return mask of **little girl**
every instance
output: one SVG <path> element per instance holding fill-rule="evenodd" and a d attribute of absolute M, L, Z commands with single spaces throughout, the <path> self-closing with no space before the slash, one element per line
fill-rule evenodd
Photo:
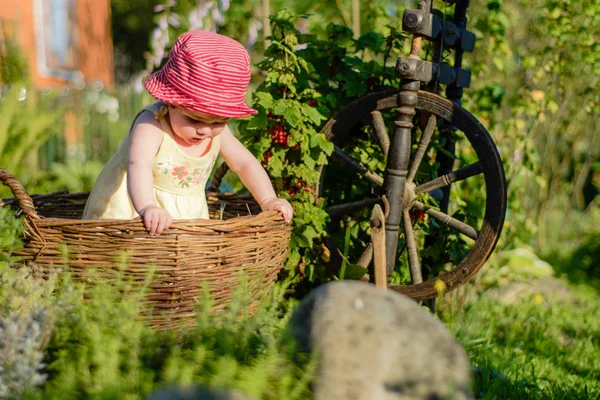
<path fill-rule="evenodd" d="M 233 39 L 207 31 L 195 30 L 183 34 L 177 39 L 163 68 L 149 77 L 144 83 L 148 92 L 159 101 L 142 109 L 135 117 L 127 136 L 101 173 L 90 194 L 84 213 L 84 219 L 131 219 L 140 215 L 149 234 L 159 234 L 171 225 L 173 219 L 209 218 L 204 186 L 219 153 L 228 165 L 240 178 L 264 211 L 276 210 L 281 212 L 286 222 L 290 222 L 293 212 L 291 205 L 285 199 L 277 198 L 267 174 L 255 157 L 243 146 L 226 125 L 229 118 L 246 117 L 257 113 L 243 102 L 250 79 L 250 60 L 245 48 Z"/>

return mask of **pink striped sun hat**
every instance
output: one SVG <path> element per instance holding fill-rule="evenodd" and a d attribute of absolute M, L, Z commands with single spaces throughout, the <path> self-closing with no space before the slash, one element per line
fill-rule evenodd
<path fill-rule="evenodd" d="M 245 104 L 245 95 L 250 79 L 250 58 L 245 48 L 238 42 L 228 37 L 212 32 L 200 30 L 194 30 L 182 34 L 175 42 L 165 65 L 146 80 L 144 84 L 149 93 L 158 100 L 204 114 L 232 118 L 247 117 L 258 112 Z"/>

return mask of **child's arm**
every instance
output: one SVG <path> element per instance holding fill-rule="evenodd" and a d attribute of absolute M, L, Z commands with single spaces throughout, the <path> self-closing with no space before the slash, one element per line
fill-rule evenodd
<path fill-rule="evenodd" d="M 173 219 L 168 212 L 156 204 L 153 188 L 153 167 L 155 158 L 163 139 L 163 133 L 159 123 L 151 113 L 142 113 L 131 132 L 129 140 L 131 140 L 127 167 L 127 180 L 128 192 L 135 209 L 142 218 L 145 226 L 150 234 L 159 234 L 171 225 Z"/>
<path fill-rule="evenodd" d="M 220 135 L 221 145 L 220 154 L 231 169 L 238 175 L 245 186 L 251 193 L 264 211 L 275 210 L 281 212 L 286 222 L 290 222 L 293 214 L 293 210 L 290 204 L 285 199 L 277 198 L 269 178 L 266 172 L 259 162 L 232 133 L 227 126 Z"/>

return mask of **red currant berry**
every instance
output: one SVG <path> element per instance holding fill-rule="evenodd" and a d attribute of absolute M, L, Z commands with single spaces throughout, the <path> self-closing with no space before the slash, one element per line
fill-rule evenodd
<path fill-rule="evenodd" d="M 264 153 L 263 156 L 265 163 L 268 163 L 269 160 L 272 155 L 272 152 L 268 151 Z"/>

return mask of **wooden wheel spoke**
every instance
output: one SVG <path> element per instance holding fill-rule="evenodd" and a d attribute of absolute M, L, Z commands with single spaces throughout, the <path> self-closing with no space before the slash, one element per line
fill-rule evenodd
<path fill-rule="evenodd" d="M 412 284 L 417 284 L 422 282 L 422 275 L 420 263 L 417 250 L 417 246 L 413 228 L 408 208 L 403 211 L 403 223 L 406 245 L 408 253 L 408 260 L 411 276 Z"/>
<path fill-rule="evenodd" d="M 390 144 L 390 140 L 382 115 L 380 111 L 371 112 L 374 131 L 376 140 L 382 149 L 385 157 L 387 158 L 388 153 Z"/>
<path fill-rule="evenodd" d="M 372 207 L 373 205 L 378 204 L 381 200 L 378 198 L 369 198 L 371 199 L 357 200 L 359 201 L 350 202 L 332 206 L 326 208 L 326 212 L 332 217 L 338 217 L 354 213 L 368 207 Z"/>
<path fill-rule="evenodd" d="M 383 178 L 377 174 L 371 171 L 358 161 L 345 152 L 336 145 L 333 156 L 340 161 L 350 166 L 354 169 L 361 175 L 363 175 L 366 179 L 379 186 L 383 186 Z"/>
<path fill-rule="evenodd" d="M 356 263 L 356 264 L 361 266 L 365 268 L 368 268 L 372 260 L 373 256 L 373 244 L 371 243 L 370 242 L 363 252 Z"/>
<path fill-rule="evenodd" d="M 438 221 L 461 233 L 474 240 L 476 240 L 479 234 L 477 230 L 469 225 L 442 212 L 434 209 L 428 208 L 421 202 L 415 201 L 414 204 L 415 208 L 422 210 L 427 214 Z"/>
<path fill-rule="evenodd" d="M 416 195 L 427 192 L 447 186 L 454 182 L 466 179 L 473 176 L 483 173 L 483 170 L 479 162 L 475 162 L 450 173 L 441 176 L 418 186 L 414 190 Z"/>
<path fill-rule="evenodd" d="M 425 129 L 422 135 L 417 149 L 412 162 L 410 166 L 409 172 L 407 178 L 407 182 L 412 182 L 415 176 L 422 161 L 424 155 L 428 147 L 434 132 L 437 125 L 437 117 L 432 113 L 429 118 Z"/>

